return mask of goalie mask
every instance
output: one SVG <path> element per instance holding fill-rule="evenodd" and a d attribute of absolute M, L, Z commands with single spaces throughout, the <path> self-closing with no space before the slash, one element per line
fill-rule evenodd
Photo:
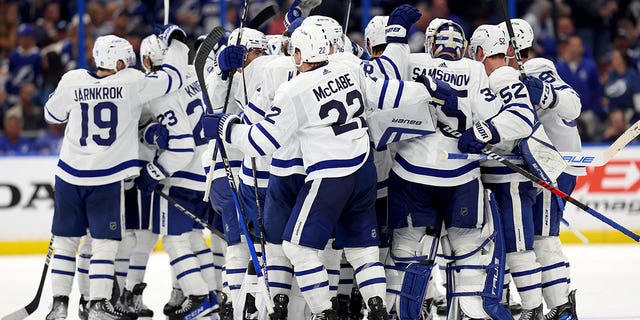
<path fill-rule="evenodd" d="M 455 60 L 460 60 L 463 56 L 467 43 L 464 31 L 461 26 L 454 22 L 449 20 L 447 20 L 437 28 L 433 36 L 433 51 L 432 53 L 433 57 L 443 58 L 447 56 L 451 57 Z M 448 52 L 451 56 L 443 54 Z"/>
<path fill-rule="evenodd" d="M 425 52 L 431 56 L 433 56 L 433 46 L 435 38 L 435 34 L 437 30 L 438 30 L 440 26 L 448 21 L 447 19 L 435 18 L 429 23 L 425 31 Z"/>

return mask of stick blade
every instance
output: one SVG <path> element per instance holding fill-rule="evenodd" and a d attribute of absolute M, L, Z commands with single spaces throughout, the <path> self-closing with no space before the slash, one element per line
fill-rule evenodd
<path fill-rule="evenodd" d="M 26 319 L 29 315 L 28 310 L 27 312 L 26 308 L 22 308 L 10 314 L 3 317 L 2 316 L 2 320 L 21 320 Z"/>
<path fill-rule="evenodd" d="M 206 36 L 198 50 L 195 57 L 194 61 L 194 65 L 198 81 L 203 91 L 206 90 L 205 80 L 204 75 L 204 68 L 208 57 L 211 52 L 217 44 L 219 40 L 225 36 L 225 31 L 223 27 L 217 26 Z M 206 94 L 202 96 L 204 96 L 205 102 L 209 112 L 211 111 L 211 102 L 208 95 Z"/>
<path fill-rule="evenodd" d="M 277 5 L 273 4 L 263 9 L 248 23 L 247 27 L 253 29 L 259 29 L 263 27 L 263 25 L 275 17 L 278 10 Z"/>

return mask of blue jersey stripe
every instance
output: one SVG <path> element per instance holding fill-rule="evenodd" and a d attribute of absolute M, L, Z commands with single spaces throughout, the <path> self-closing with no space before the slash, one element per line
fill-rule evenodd
<path fill-rule="evenodd" d="M 240 160 L 235 160 L 233 161 L 229 161 L 229 163 L 230 167 L 235 168 L 239 167 L 242 165 L 242 161 Z M 217 162 L 214 167 L 214 170 L 216 170 L 224 168 L 224 163 L 220 162 Z"/>
<path fill-rule="evenodd" d="M 367 154 L 365 153 L 361 155 L 352 159 L 345 159 L 327 160 L 318 162 L 310 166 L 306 169 L 307 175 L 315 171 L 326 169 L 355 167 L 360 164 L 364 161 Z"/>
<path fill-rule="evenodd" d="M 273 158 L 272 159 L 271 165 L 275 167 L 284 168 L 290 168 L 296 166 L 303 166 L 303 160 L 300 158 L 296 158 L 288 160 L 284 160 Z"/>
<path fill-rule="evenodd" d="M 206 176 L 184 171 L 176 171 L 172 176 L 172 177 L 177 178 L 182 178 L 196 181 L 201 182 L 205 182 L 206 180 Z"/>
<path fill-rule="evenodd" d="M 250 102 L 249 101 L 248 108 L 252 110 L 258 114 L 263 117 L 265 117 L 265 111 L 264 111 L 260 109 L 254 104 Z"/>
<path fill-rule="evenodd" d="M 437 177 L 442 178 L 452 178 L 461 176 L 479 167 L 479 162 L 477 161 L 472 162 L 456 169 L 447 170 L 445 169 L 436 169 L 417 166 L 410 163 L 405 159 L 398 154 L 397 153 L 395 160 L 406 170 L 412 173 L 421 175 Z"/>
<path fill-rule="evenodd" d="M 268 179 L 269 177 L 269 172 L 267 171 L 262 171 L 256 170 L 256 177 L 259 179 Z M 248 176 L 253 176 L 253 170 L 249 168 L 247 168 L 243 163 L 242 168 L 242 173 Z"/>
<path fill-rule="evenodd" d="M 256 123 L 256 125 L 255 125 L 265 136 L 276 148 L 277 149 L 279 149 L 281 147 L 280 145 L 274 137 L 270 134 L 268 132 L 260 123 Z"/>
<path fill-rule="evenodd" d="M 392 67 L 394 71 L 396 78 L 397 79 L 401 79 L 401 76 L 398 69 L 396 65 L 391 59 L 384 55 L 379 58 L 386 61 L 392 66 Z"/>
<path fill-rule="evenodd" d="M 403 91 L 404 85 L 404 81 L 400 81 L 399 84 L 399 86 L 394 103 L 393 108 L 398 108 Z"/>
<path fill-rule="evenodd" d="M 169 148 L 166 150 L 172 152 L 181 153 L 194 152 L 194 149 L 190 148 Z"/>
<path fill-rule="evenodd" d="M 183 81 L 182 76 L 179 70 L 175 67 L 169 64 L 164 64 L 163 63 L 162 68 L 166 68 L 171 70 L 175 72 L 178 75 L 180 84 L 179 83 L 179 87 L 182 87 L 183 85 Z"/>
<path fill-rule="evenodd" d="M 191 134 L 184 134 L 180 135 L 170 135 L 168 136 L 170 140 L 173 139 L 180 139 L 189 138 L 193 138 L 193 135 Z"/>
<path fill-rule="evenodd" d="M 527 123 L 529 127 L 532 127 L 533 125 L 531 121 L 526 117 L 520 113 L 514 110 L 506 110 L 506 112 L 509 112 L 515 115 L 520 118 L 525 122 Z"/>
<path fill-rule="evenodd" d="M 142 162 L 136 159 L 123 162 L 113 167 L 105 169 L 91 170 L 84 170 L 76 169 L 72 167 L 68 164 L 61 160 L 59 160 L 58 165 L 62 170 L 74 176 L 83 178 L 100 177 L 108 176 L 119 172 L 132 167 L 138 167 L 142 166 Z"/>
<path fill-rule="evenodd" d="M 383 83 L 382 91 L 381 92 L 378 103 L 378 109 L 383 109 L 384 104 L 384 100 L 388 86 L 388 82 L 386 79 Z"/>
<path fill-rule="evenodd" d="M 66 122 L 68 120 L 68 116 L 67 118 L 63 120 L 59 119 L 50 112 L 46 107 L 46 105 L 44 109 L 46 110 L 50 117 L 51 117 L 55 120 L 61 123 Z"/>
<path fill-rule="evenodd" d="M 255 141 L 252 136 L 251 133 L 254 127 L 253 126 L 249 129 L 248 138 L 249 142 L 258 153 L 259 155 L 263 156 L 267 155 L 266 154 Z M 229 141 L 228 139 L 227 141 Z"/>
<path fill-rule="evenodd" d="M 375 61 L 379 68 L 381 72 L 385 79 L 386 80 L 390 79 L 389 78 L 384 67 L 384 66 L 380 60 L 381 59 L 377 59 L 373 60 Z"/>
<path fill-rule="evenodd" d="M 168 80 L 168 86 L 164 94 L 165 94 L 165 95 L 169 93 L 172 86 L 172 82 L 173 82 L 171 75 L 170 76 L 167 72 Z"/>

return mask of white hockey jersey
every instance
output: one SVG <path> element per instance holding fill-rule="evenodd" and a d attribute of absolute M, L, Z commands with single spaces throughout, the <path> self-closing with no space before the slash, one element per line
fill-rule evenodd
<path fill-rule="evenodd" d="M 537 110 L 538 118 L 542 124 L 546 133 L 553 144 L 560 152 L 581 152 L 581 140 L 578 132 L 576 120 L 580 114 L 581 108 L 580 98 L 573 88 L 560 78 L 554 64 L 549 60 L 542 58 L 534 58 L 527 60 L 524 64 L 524 68 L 527 75 L 536 77 L 543 81 L 552 85 L 556 91 L 558 101 L 556 107 L 552 109 L 541 109 Z M 568 166 L 564 171 L 573 175 L 586 175 L 585 168 Z"/>
<path fill-rule="evenodd" d="M 458 94 L 458 113 L 451 115 L 446 115 L 438 108 L 438 121 L 451 127 L 461 132 L 471 127 L 474 122 L 483 119 L 489 114 L 495 114 L 499 108 L 498 104 L 493 95 L 489 95 L 489 80 L 481 63 L 465 58 L 454 61 L 446 60 L 439 58 L 433 58 L 426 54 L 411 54 L 406 68 L 404 74 L 414 80 L 419 76 L 430 77 L 447 82 Z M 457 138 L 438 130 L 435 134 L 401 142 L 397 144 L 392 170 L 405 180 L 426 185 L 445 186 L 457 186 L 468 182 L 480 176 L 479 162 L 470 160 L 457 161 L 437 161 L 433 158 L 441 150 L 454 153 L 459 152 Z"/>
<path fill-rule="evenodd" d="M 429 112 L 427 107 L 430 97 L 422 85 L 417 83 L 409 85 L 415 93 L 403 99 L 401 87 L 405 86 L 404 82 L 380 80 L 374 81 L 366 77 L 358 64 L 338 60 L 334 60 L 325 65 L 301 74 L 292 80 L 280 86 L 276 93 L 273 104 L 265 119 L 252 125 L 234 125 L 231 135 L 231 143 L 237 145 L 248 155 L 264 155 L 272 153 L 283 145 L 289 142 L 293 135 L 300 140 L 304 167 L 307 174 L 307 181 L 319 178 L 340 177 L 346 176 L 356 171 L 366 160 L 369 155 L 370 146 L 365 117 L 365 102 L 378 101 L 382 99 L 385 105 L 393 107 L 394 104 L 407 104 L 424 106 L 425 112 Z M 381 97 L 382 87 L 388 87 L 400 93 L 397 97 Z"/>
<path fill-rule="evenodd" d="M 175 40 L 168 50 L 162 70 L 146 76 L 141 72 L 132 68 L 127 68 L 107 77 L 99 77 L 95 74 L 83 69 L 69 71 L 61 79 L 56 90 L 49 98 L 45 106 L 45 119 L 51 123 L 68 123 L 61 149 L 56 175 L 67 182 L 78 185 L 103 185 L 138 175 L 140 169 L 138 159 L 138 125 L 143 103 L 177 90 L 184 85 L 184 75 L 178 70 L 183 70 L 187 63 L 188 46 Z"/>
<path fill-rule="evenodd" d="M 493 146 L 493 150 L 500 154 L 509 154 L 513 149 L 520 139 L 528 137 L 532 132 L 533 126 L 536 121 L 535 111 L 531 104 L 528 92 L 525 85 L 519 79 L 519 72 L 513 68 L 508 66 L 503 66 L 493 71 L 489 77 L 490 92 L 501 105 L 499 112 L 488 118 L 485 117 L 486 121 L 491 123 L 499 134 L 501 142 Z M 482 181 L 490 183 L 501 183 L 515 181 L 528 181 L 528 179 L 506 167 L 494 160 L 490 160 L 482 163 Z M 520 165 L 524 165 L 524 161 L 511 161 L 515 164 Z"/>
<path fill-rule="evenodd" d="M 198 191 L 204 191 L 205 174 L 201 162 L 201 155 L 207 147 L 207 141 L 204 137 L 200 121 L 204 111 L 201 89 L 196 76 L 194 67 L 190 65 L 184 71 L 185 85 L 177 91 L 167 96 L 155 100 L 147 104 L 148 112 L 152 114 L 155 120 L 165 126 L 169 132 L 169 141 L 168 150 L 158 150 L 157 161 L 171 175 L 163 183 L 172 186 L 176 186 Z"/>

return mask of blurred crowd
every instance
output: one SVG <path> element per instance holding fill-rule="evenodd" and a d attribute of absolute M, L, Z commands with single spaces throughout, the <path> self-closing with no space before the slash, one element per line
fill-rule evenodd
<path fill-rule="evenodd" d="M 0 154 L 57 154 L 64 130 L 64 125 L 47 125 L 44 120 L 42 107 L 64 73 L 80 66 L 85 60 L 87 69 L 93 69 L 91 54 L 94 39 L 100 35 L 114 34 L 128 39 L 137 52 L 141 39 L 162 23 L 164 10 L 162 0 L 84 0 L 85 13 L 81 19 L 77 14 L 77 1 L 24 0 L 16 1 L 0 0 L 0 137 Z M 577 122 L 583 142 L 601 142 L 614 140 L 630 125 L 640 118 L 640 0 L 516 0 L 516 13 L 532 25 L 536 38 L 535 50 L 537 55 L 553 60 L 561 77 L 579 93 L 582 103 L 582 114 Z M 476 26 L 485 23 L 497 23 L 503 20 L 499 0 L 475 0 L 472 7 L 467 0 L 427 0 L 409 1 L 371 0 L 371 9 L 368 16 L 362 14 L 361 1 L 354 0 L 348 23 L 349 36 L 356 41 L 361 41 L 362 20 L 371 16 L 387 14 L 401 1 L 415 5 L 423 12 L 422 18 L 414 25 L 410 42 L 413 52 L 424 52 L 424 29 L 433 18 L 447 18 L 460 23 L 469 37 Z M 244 0 L 171 0 L 170 21 L 180 25 L 188 34 L 191 41 L 218 25 L 223 25 L 229 30 L 238 26 Z M 262 30 L 269 35 L 284 32 L 283 13 L 293 0 L 251 0 L 248 20 L 266 6 L 276 4 L 282 12 Z M 344 21 L 347 0 L 325 0 L 311 13 L 331 16 L 340 22 Z M 81 21 L 85 30 L 85 50 L 78 50 L 78 26 Z M 84 57 L 79 57 L 79 52 L 84 52 Z"/>

